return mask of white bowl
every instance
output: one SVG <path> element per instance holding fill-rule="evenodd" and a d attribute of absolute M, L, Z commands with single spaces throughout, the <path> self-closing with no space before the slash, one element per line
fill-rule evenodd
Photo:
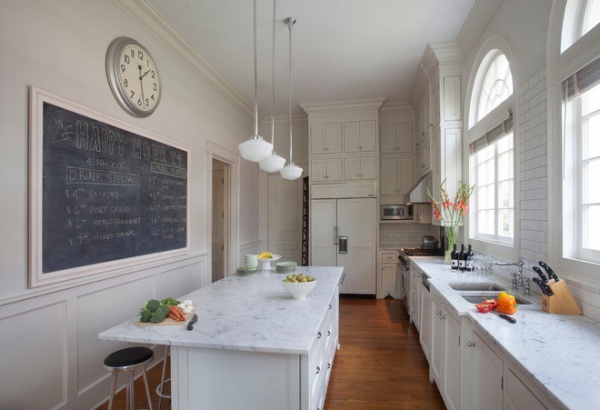
<path fill-rule="evenodd" d="M 317 280 L 309 282 L 290 282 L 282 281 L 282 285 L 287 292 L 291 294 L 294 299 L 305 299 L 308 294 L 310 294 L 317 284 Z"/>

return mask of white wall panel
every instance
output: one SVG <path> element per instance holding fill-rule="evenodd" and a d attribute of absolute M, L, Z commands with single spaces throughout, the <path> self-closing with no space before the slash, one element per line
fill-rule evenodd
<path fill-rule="evenodd" d="M 66 335 L 66 304 L 62 302 L 23 312 L 0 320 L 0 345 L 2 349 L 0 356 L 0 409 L 37 409 L 54 408 L 67 401 L 67 362 L 66 353 L 69 346 Z"/>

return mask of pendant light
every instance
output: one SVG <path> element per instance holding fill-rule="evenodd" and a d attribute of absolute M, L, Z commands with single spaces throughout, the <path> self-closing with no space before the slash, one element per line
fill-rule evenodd
<path fill-rule="evenodd" d="M 259 162 L 259 167 L 260 169 L 270 173 L 280 171 L 285 164 L 286 160 L 275 152 L 274 148 L 275 130 L 274 105 L 275 93 L 275 34 L 276 4 L 276 0 L 273 0 L 273 29 L 272 60 L 272 86 L 271 109 L 271 143 L 273 146 L 272 154 Z"/>
<path fill-rule="evenodd" d="M 288 17 L 283 20 L 288 25 L 289 31 L 289 125 L 290 147 L 290 158 L 289 163 L 279 172 L 284 179 L 291 180 L 298 179 L 302 174 L 303 170 L 302 168 L 294 164 L 292 155 L 293 147 L 292 124 L 292 52 L 292 30 L 296 21 L 296 19 L 292 17 Z"/>
<path fill-rule="evenodd" d="M 257 1 L 254 0 L 254 116 L 255 126 L 254 135 L 244 142 L 238 145 L 238 149 L 242 158 L 253 162 L 257 162 L 271 155 L 273 147 L 273 145 L 262 138 L 258 133 L 258 112 L 257 89 L 257 25 L 256 8 Z"/>

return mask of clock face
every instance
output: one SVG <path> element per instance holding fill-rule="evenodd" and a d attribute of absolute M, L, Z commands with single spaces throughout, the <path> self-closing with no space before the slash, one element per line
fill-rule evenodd
<path fill-rule="evenodd" d="M 161 86 L 158 72 L 155 63 L 148 51 L 136 41 L 128 38 L 119 38 L 112 43 L 107 54 L 107 73 L 111 87 L 116 98 L 126 111 L 135 116 L 144 117 L 150 115 L 156 108 L 160 100 Z"/>

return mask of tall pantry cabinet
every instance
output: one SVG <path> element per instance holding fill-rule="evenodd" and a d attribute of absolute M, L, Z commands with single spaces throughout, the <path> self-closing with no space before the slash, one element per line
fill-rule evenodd
<path fill-rule="evenodd" d="M 301 105 L 308 115 L 309 133 L 310 235 L 310 264 L 314 266 L 344 266 L 345 278 L 339 291 L 343 294 L 361 294 L 376 295 L 376 266 L 378 231 L 378 215 L 377 188 L 379 164 L 379 111 L 384 99 L 362 99 L 341 101 L 310 103 Z"/>

